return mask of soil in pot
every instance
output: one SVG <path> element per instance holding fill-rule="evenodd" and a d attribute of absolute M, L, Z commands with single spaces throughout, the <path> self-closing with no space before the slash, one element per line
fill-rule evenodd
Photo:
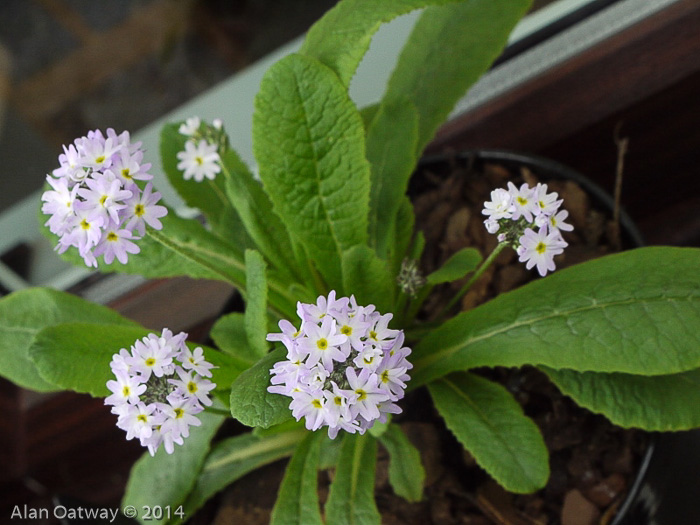
<path fill-rule="evenodd" d="M 381 447 L 377 465 L 376 497 L 383 524 L 501 524 L 516 525 L 539 524 L 586 525 L 618 523 L 615 516 L 631 487 L 648 442 L 646 433 L 617 428 L 604 418 L 580 408 L 562 394 L 535 368 L 478 371 L 505 384 L 541 429 L 550 453 L 550 478 L 546 487 L 533 495 L 515 495 L 505 492 L 481 469 L 444 426 L 424 389 L 411 392 L 402 403 L 404 413 L 395 418 L 421 453 L 427 476 L 424 497 L 420 503 L 409 503 L 394 494 L 388 482 L 388 457 Z M 425 233 L 427 247 L 420 267 L 426 274 L 438 268 L 450 255 L 467 246 L 477 247 L 485 256 L 492 251 L 498 241 L 485 230 L 481 210 L 493 189 L 506 186 L 507 182 L 537 184 L 541 176 L 529 169 L 467 156 L 427 165 L 414 178 L 416 226 Z M 613 252 L 611 210 L 600 209 L 575 180 L 546 180 L 550 191 L 558 191 L 575 231 L 563 233 L 570 246 L 555 260 L 558 269 Z M 285 462 L 279 462 L 251 474 L 226 490 L 203 510 L 197 523 L 268 523 L 277 488 L 282 478 Z M 506 249 L 464 298 L 459 307 L 469 309 L 538 277 L 535 270 L 527 271 L 512 250 Z M 442 308 L 463 283 L 457 282 L 437 288 L 426 303 L 421 315 L 426 320 Z M 332 473 L 320 472 L 319 477 L 322 503 L 325 497 Z"/>

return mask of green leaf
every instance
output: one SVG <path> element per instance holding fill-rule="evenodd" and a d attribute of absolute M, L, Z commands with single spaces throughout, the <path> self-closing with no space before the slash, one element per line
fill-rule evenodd
<path fill-rule="evenodd" d="M 170 507 L 173 512 L 183 503 L 194 486 L 210 447 L 210 441 L 223 421 L 223 417 L 204 411 L 197 416 L 203 423 L 198 427 L 191 427 L 189 437 L 185 438 L 182 446 L 175 445 L 174 454 L 168 454 L 162 445 L 153 457 L 147 452 L 136 462 L 131 472 L 122 503 L 122 507 L 130 505 L 138 510 L 138 521 L 145 524 L 154 523 L 165 523 L 166 519 L 150 521 L 144 518 L 143 506 L 153 509 L 156 505 L 162 508 Z"/>
<path fill-rule="evenodd" d="M 410 388 L 414 388 L 450 372 L 484 366 L 503 366 L 542 365 L 557 369 L 599 372 L 616 372 L 645 375 L 666 375 L 700 368 L 700 296 L 700 248 L 649 247 L 607 256 L 567 268 L 502 295 L 472 310 L 458 315 L 430 333 L 415 347 L 412 359 L 414 366 Z"/>
<path fill-rule="evenodd" d="M 416 502 L 422 499 L 425 471 L 421 462 L 420 453 L 412 444 L 398 425 L 390 424 L 386 432 L 379 438 L 380 443 L 385 447 L 390 456 L 389 471 L 389 481 L 396 494 L 411 502 Z"/>
<path fill-rule="evenodd" d="M 419 116 L 419 137 L 415 153 L 420 154 L 454 106 L 467 90 L 489 67 L 502 51 L 513 28 L 530 6 L 531 0 L 472 0 L 451 5 L 433 6 L 426 9 L 416 24 L 401 54 L 388 84 L 383 103 L 388 105 L 407 97 L 417 108 Z M 457 56 L 459 61 L 459 67 L 454 63 Z"/>
<path fill-rule="evenodd" d="M 573 398 L 576 403 L 596 413 L 602 414 L 615 424 L 624 427 L 636 427 L 651 431 L 672 431 L 687 430 L 700 427 L 700 369 L 676 374 L 656 376 L 644 376 L 616 373 L 575 372 L 568 370 L 555 370 L 543 367 L 544 371 L 563 393 Z"/>
<path fill-rule="evenodd" d="M 185 180 L 182 171 L 177 168 L 178 161 L 177 156 L 178 152 L 185 150 L 185 143 L 189 137 L 179 133 L 179 123 L 168 123 L 163 126 L 160 137 L 160 150 L 162 167 L 170 183 L 182 198 L 188 206 L 198 209 L 203 212 L 211 224 L 218 224 L 225 214 L 225 208 L 230 207 L 225 191 L 225 178 L 221 173 L 213 180 L 208 179 L 198 182 L 193 179 Z"/>
<path fill-rule="evenodd" d="M 270 522 L 273 525 L 322 525 L 323 521 L 319 507 L 317 475 L 320 441 L 323 436 L 321 433 L 307 433 L 306 437 L 298 446 L 287 467 L 272 514 Z"/>
<path fill-rule="evenodd" d="M 212 374 L 211 381 L 217 385 L 217 390 L 228 390 L 230 386 L 238 377 L 243 372 L 249 368 L 250 364 L 234 357 L 230 355 L 204 345 L 193 343 L 186 343 L 192 349 L 199 346 L 203 348 L 205 359 L 216 367 L 211 370 Z"/>
<path fill-rule="evenodd" d="M 391 262 L 391 271 L 393 276 L 398 276 L 402 263 L 408 253 L 414 233 L 415 217 L 412 203 L 408 197 L 404 195 L 400 200 L 400 204 L 397 213 L 395 224 L 395 232 L 393 238 L 393 242 L 389 254 L 389 259 Z"/>
<path fill-rule="evenodd" d="M 456 280 L 475 270 L 482 260 L 479 250 L 472 248 L 464 248 L 451 256 L 443 265 L 442 267 L 428 275 L 426 278 L 428 284 L 435 285 Z"/>
<path fill-rule="evenodd" d="M 313 25 L 306 36 L 301 52 L 319 60 L 333 70 L 347 87 L 368 47 L 372 37 L 382 23 L 387 22 L 401 15 L 432 4 L 445 4 L 455 0 L 383 0 L 379 3 L 375 0 L 346 0 L 338 3 Z"/>
<path fill-rule="evenodd" d="M 427 385 L 437 409 L 444 419 L 447 426 L 462 444 L 474 457 L 479 465 L 508 491 L 519 493 L 530 493 L 542 488 L 546 483 L 549 475 L 548 452 L 539 429 L 531 419 L 524 415 L 521 407 L 504 387 L 476 375 L 460 372 Z"/>
<path fill-rule="evenodd" d="M 146 336 L 150 332 L 145 328 L 135 325 L 112 325 L 92 323 L 64 323 L 46 328 L 38 333 L 30 350 L 30 356 L 42 377 L 64 389 L 69 389 L 81 393 L 88 393 L 96 397 L 103 397 L 110 394 L 105 382 L 115 377 L 110 367 L 112 356 L 123 348 L 129 349 L 136 340 Z"/>
<path fill-rule="evenodd" d="M 358 112 L 344 87 L 332 71 L 311 58 L 293 54 L 284 58 L 271 67 L 263 78 L 255 103 L 253 122 L 254 153 L 259 164 L 261 179 L 277 213 L 287 227 L 293 242 L 305 247 L 307 255 L 332 289 L 341 285 L 340 261 L 344 251 L 367 241 L 367 219 L 369 203 L 369 166 L 365 158 L 363 124 Z"/>
<path fill-rule="evenodd" d="M 374 304 L 379 312 L 388 312 L 393 310 L 394 280 L 391 275 L 386 261 L 378 258 L 375 252 L 367 246 L 357 246 L 343 253 L 342 263 L 344 288 L 347 296 L 354 294 L 359 304 Z"/>
<path fill-rule="evenodd" d="M 346 434 L 343 439 L 334 479 L 331 485 L 327 503 L 325 509 L 327 523 L 331 523 L 335 525 L 367 525 L 380 523 L 380 516 L 374 498 L 377 441 L 367 433 L 363 435 L 355 434 Z"/>
<path fill-rule="evenodd" d="M 150 330 L 122 318 L 122 324 L 88 323 L 64 323 L 48 327 L 38 332 L 30 349 L 29 354 L 41 376 L 52 383 L 62 388 L 90 394 L 96 397 L 103 397 L 110 394 L 105 382 L 114 378 L 110 365 L 113 355 L 123 348 L 128 349 L 138 340 L 148 335 Z M 205 346 L 192 343 L 187 343 L 190 348 L 202 346 L 206 359 L 218 368 L 212 369 L 212 381 L 225 390 L 241 372 L 243 368 L 226 355 Z"/>
<path fill-rule="evenodd" d="M 227 354 L 244 363 L 250 366 L 259 358 L 248 343 L 245 325 L 244 314 L 237 312 L 233 312 L 219 318 L 213 326 L 210 332 L 210 336 L 215 343 L 217 347 Z"/>
<path fill-rule="evenodd" d="M 367 158 L 371 165 L 371 180 L 369 230 L 369 244 L 375 246 L 379 257 L 386 258 L 391 246 L 392 236 L 395 230 L 396 217 L 407 189 L 410 176 L 415 168 L 417 159 L 415 154 L 418 137 L 418 113 L 410 101 L 402 99 L 393 103 L 382 104 L 368 129 L 366 144 Z"/>
<path fill-rule="evenodd" d="M 232 416 L 247 426 L 268 428 L 273 425 L 279 424 L 291 418 L 291 412 L 288 407 L 290 402 L 289 397 L 279 394 L 268 393 L 267 388 L 270 384 L 270 370 L 276 362 L 284 359 L 287 351 L 283 348 L 278 348 L 260 360 L 250 368 L 241 374 L 234 382 L 231 387 L 231 398 L 230 407 Z"/>
<path fill-rule="evenodd" d="M 272 204 L 259 181 L 255 180 L 252 174 L 234 150 L 229 150 L 222 158 L 223 167 L 227 176 L 226 193 L 250 236 L 254 241 L 257 248 L 274 266 L 287 275 L 294 275 L 295 259 L 289 235 L 283 222 L 272 210 Z"/>
<path fill-rule="evenodd" d="M 43 378 L 30 358 L 30 349 L 38 333 L 45 329 L 61 323 L 78 320 L 108 325 L 113 324 L 120 324 L 128 326 L 137 326 L 133 322 L 126 319 L 111 309 L 89 302 L 71 294 L 45 288 L 32 288 L 9 294 L 0 300 L 0 375 L 25 388 L 44 392 L 58 390 L 60 386 Z"/>
<path fill-rule="evenodd" d="M 288 456 L 292 454 L 300 440 L 309 433 L 302 429 L 260 437 L 249 433 L 226 439 L 216 444 L 208 455 L 193 489 L 184 505 L 184 515 L 191 516 L 212 496 L 224 488 L 257 468 Z"/>
<path fill-rule="evenodd" d="M 247 285 L 247 299 L 244 317 L 245 329 L 249 347 L 254 353 L 255 360 L 266 355 L 269 348 L 266 338 L 268 332 L 267 319 L 267 294 L 266 263 L 258 251 L 248 249 L 245 253 L 245 258 Z"/>

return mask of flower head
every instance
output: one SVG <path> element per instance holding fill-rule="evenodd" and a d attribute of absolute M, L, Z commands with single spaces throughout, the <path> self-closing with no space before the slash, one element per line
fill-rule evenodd
<path fill-rule="evenodd" d="M 337 299 L 333 290 L 327 297 L 321 295 L 314 304 L 298 303 L 297 312 L 302 322 L 299 331 L 288 321 L 281 321 L 279 325 L 282 333 L 268 333 L 267 340 L 283 342 L 287 350 L 287 359 L 277 362 L 271 370 L 271 385 L 267 391 L 292 397 L 289 407 L 297 421 L 304 417 L 307 429 L 312 431 L 327 425 L 329 437 L 334 438 L 340 430 L 364 433 L 376 420 L 385 421 L 388 413 L 400 413 L 400 408 L 394 403 L 404 397 L 405 383 L 410 379 L 406 371 L 413 367 L 406 359 L 411 350 L 403 346 L 403 331 L 387 328 L 392 314 L 382 315 L 374 310 L 374 305 L 358 306 L 354 297 Z"/>
<path fill-rule="evenodd" d="M 128 261 L 128 254 L 134 254 L 140 251 L 136 243 L 145 235 L 145 223 L 158 230 L 163 227 L 158 219 L 167 213 L 166 207 L 156 205 L 161 195 L 152 192 L 150 182 L 143 191 L 135 182 L 152 178 L 147 172 L 151 165 L 142 163 L 143 153 L 139 143 L 131 144 L 129 133 L 125 131 L 119 135 L 112 129 L 108 129 L 105 137 L 100 130 L 91 131 L 85 136 L 77 139 L 59 155 L 60 168 L 53 170 L 53 175 L 47 175 L 47 181 L 52 189 L 45 191 L 42 197 L 42 212 L 50 216 L 46 223 L 52 233 L 60 237 L 56 249 L 61 253 L 71 247 L 77 248 L 87 266 L 97 266 L 97 257 L 102 256 L 109 265 L 115 258 L 124 264 Z"/>
<path fill-rule="evenodd" d="M 201 347 L 191 352 L 185 344 L 187 335 L 183 332 L 174 336 L 170 330 L 164 329 L 161 335 L 150 334 L 132 345 L 130 351 L 123 349 L 114 355 L 110 365 L 116 378 L 107 382 L 107 386 L 113 394 L 105 399 L 105 404 L 112 406 L 112 412 L 118 415 L 117 426 L 127 432 L 127 439 L 138 438 L 142 445 L 148 448 L 152 456 L 162 443 L 168 453 L 174 452 L 174 444 L 183 444 L 183 439 L 189 436 L 189 425 L 199 426 L 202 422 L 195 416 L 213 403 L 209 394 L 217 385 L 202 376 L 211 376 L 212 365 L 204 360 Z"/>
<path fill-rule="evenodd" d="M 568 211 L 559 209 L 563 201 L 559 199 L 557 193 L 548 193 L 547 185 L 539 183 L 533 189 L 524 183 L 519 189 L 510 181 L 507 189 L 496 189 L 491 194 L 491 201 L 485 203 L 482 213 L 488 217 L 484 222 L 487 231 L 498 236 L 499 243 L 507 243 L 515 249 L 519 256 L 520 262 L 526 263 L 526 269 L 536 266 L 540 276 L 545 276 L 547 272 L 555 270 L 554 256 L 562 253 L 567 244 L 561 235 L 561 231 L 570 231 L 574 228 L 564 221 L 568 216 Z"/>

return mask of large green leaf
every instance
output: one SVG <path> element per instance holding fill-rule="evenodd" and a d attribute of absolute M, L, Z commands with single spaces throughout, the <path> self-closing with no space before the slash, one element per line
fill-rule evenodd
<path fill-rule="evenodd" d="M 451 5 L 427 7 L 413 30 L 400 56 L 387 88 L 383 103 L 388 104 L 407 98 L 417 107 L 419 117 L 419 135 L 416 152 L 420 154 L 454 106 L 467 90 L 488 68 L 501 52 L 514 26 L 529 8 L 531 0 L 472 0 Z"/>
<path fill-rule="evenodd" d="M 479 465 L 507 490 L 518 493 L 529 493 L 544 487 L 549 475 L 548 452 L 539 429 L 531 419 L 524 415 L 521 407 L 504 387 L 476 375 L 461 372 L 444 378 L 427 385 L 436 407 L 444 419 L 448 427 L 462 444 L 474 457 Z"/>
<path fill-rule="evenodd" d="M 123 348 L 129 349 L 136 340 L 146 336 L 149 332 L 146 328 L 120 324 L 111 325 L 92 323 L 79 323 L 65 323 L 45 328 L 38 333 L 30 350 L 30 357 L 35 364 L 41 376 L 60 387 L 82 393 L 88 393 L 96 397 L 103 397 L 110 394 L 105 382 L 115 377 L 110 367 L 112 356 Z"/>
<path fill-rule="evenodd" d="M 254 152 L 259 165 L 261 179 L 277 213 L 283 220 L 294 242 L 304 246 L 308 256 L 332 289 L 341 286 L 340 260 L 344 251 L 367 241 L 367 218 L 369 206 L 369 166 L 365 158 L 363 124 L 358 112 L 343 86 L 333 72 L 314 59 L 294 54 L 286 57 L 271 67 L 263 78 L 255 103 L 253 122 Z"/>
<path fill-rule="evenodd" d="M 248 168 L 234 151 L 230 150 L 222 158 L 224 172 L 227 177 L 226 188 L 226 194 L 235 208 L 250 237 L 254 240 L 257 248 L 279 271 L 289 275 L 294 275 L 294 270 L 295 259 L 289 235 L 283 222 L 272 210 L 272 204 L 259 181 L 255 180 Z"/>
<path fill-rule="evenodd" d="M 475 309 L 458 315 L 430 333 L 415 347 L 412 359 L 414 366 L 410 389 L 454 371 L 486 366 L 545 365 L 555 369 L 652 375 L 675 374 L 700 367 L 700 278 L 700 249 L 690 248 L 649 247 L 607 256 L 562 270 L 498 297 Z"/>
<path fill-rule="evenodd" d="M 0 299 L 0 375 L 23 387 L 39 391 L 49 391 L 58 390 L 61 385 L 56 384 L 43 378 L 30 358 L 29 351 L 37 335 L 43 330 L 58 324 L 77 320 L 105 325 L 118 324 L 128 326 L 138 326 L 110 309 L 87 301 L 73 295 L 45 288 L 33 288 L 12 293 Z"/>
<path fill-rule="evenodd" d="M 121 324 L 96 323 L 75 322 L 59 324 L 45 328 L 37 333 L 29 352 L 30 357 L 42 377 L 59 387 L 97 396 L 106 396 L 110 393 L 106 386 L 107 381 L 115 378 L 110 366 L 113 355 L 123 348 L 128 349 L 138 340 L 146 336 L 151 331 L 121 318 Z M 228 356 L 205 346 L 188 343 L 191 348 L 202 346 L 205 358 L 217 367 L 212 372 L 212 380 L 221 388 L 226 389 L 241 372 L 243 368 Z"/>
<path fill-rule="evenodd" d="M 344 436 L 334 478 L 330 490 L 325 509 L 327 523 L 331 523 L 335 525 L 371 525 L 380 523 L 380 517 L 374 498 L 374 489 L 376 462 L 377 441 L 368 432 L 363 435 L 355 434 L 348 434 Z"/>
<path fill-rule="evenodd" d="M 174 454 L 168 454 L 162 445 L 153 457 L 147 452 L 133 465 L 121 507 L 132 506 L 136 509 L 138 521 L 145 524 L 167 522 L 167 515 L 161 520 L 149 520 L 145 515 L 145 507 L 152 509 L 158 505 L 162 510 L 168 508 L 174 514 L 183 503 L 194 486 L 210 448 L 210 441 L 223 421 L 224 417 L 206 412 L 202 412 L 197 416 L 203 423 L 198 427 L 191 427 L 189 437 L 185 438 L 182 446 L 175 445 Z"/>
<path fill-rule="evenodd" d="M 421 500 L 423 492 L 423 485 L 425 481 L 425 471 L 421 462 L 420 452 L 411 443 L 398 425 L 390 424 L 387 429 L 379 438 L 380 443 L 386 448 L 390 456 L 390 460 L 388 472 L 390 482 L 396 494 L 411 502 L 416 502 Z"/>
<path fill-rule="evenodd" d="M 610 374 L 589 372 L 581 373 L 568 370 L 557 370 L 542 368 L 562 392 L 571 397 L 580 405 L 594 412 L 603 414 L 615 424 L 624 427 L 635 427 L 653 431 L 670 431 L 687 430 L 700 427 L 700 369 L 676 374 L 651 377 L 617 373 Z"/>
<path fill-rule="evenodd" d="M 402 99 L 394 103 L 382 104 L 368 129 L 366 142 L 367 158 L 371 165 L 371 180 L 369 230 L 369 243 L 376 248 L 379 257 L 385 258 L 392 247 L 393 236 L 396 226 L 396 217 L 407 189 L 410 176 L 414 170 L 417 159 L 415 154 L 418 137 L 418 114 L 411 101 Z"/>
<path fill-rule="evenodd" d="M 401 15 L 429 5 L 450 3 L 457 0 L 383 0 L 379 2 L 375 0 L 344 0 L 326 13 L 307 33 L 301 52 L 319 60 L 332 69 L 347 87 L 368 47 L 374 34 L 383 22 L 387 22 Z"/>
<path fill-rule="evenodd" d="M 288 456 L 292 454 L 300 440 L 309 434 L 301 428 L 290 431 L 264 436 L 257 436 L 249 433 L 226 439 L 216 444 L 208 455 L 193 489 L 186 501 L 184 507 L 185 516 L 190 516 L 207 501 L 210 497 L 246 474 L 262 466 Z"/>
<path fill-rule="evenodd" d="M 185 180 L 182 171 L 176 168 L 178 164 L 177 153 L 185 150 L 185 143 L 189 137 L 179 133 L 179 124 L 170 123 L 163 126 L 160 137 L 160 150 L 162 166 L 169 181 L 188 206 L 198 209 L 205 214 L 210 223 L 217 225 L 225 214 L 224 209 L 231 206 L 226 196 L 225 187 L 226 177 L 221 173 L 217 174 L 216 179 L 198 182 L 193 179 Z"/>
<path fill-rule="evenodd" d="M 272 514 L 270 524 L 275 525 L 322 525 L 323 522 L 319 506 L 317 474 L 321 433 L 307 433 L 306 437 L 298 446 L 287 467 Z"/>
<path fill-rule="evenodd" d="M 230 402 L 231 414 L 242 423 L 248 426 L 266 428 L 286 421 L 292 417 L 289 407 L 290 399 L 285 395 L 269 393 L 266 388 L 270 385 L 270 370 L 276 362 L 285 358 L 286 350 L 282 348 L 277 348 L 240 375 L 232 385 Z"/>

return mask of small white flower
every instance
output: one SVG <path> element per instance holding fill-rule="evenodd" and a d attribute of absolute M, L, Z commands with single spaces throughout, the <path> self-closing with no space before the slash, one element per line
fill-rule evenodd
<path fill-rule="evenodd" d="M 183 171 L 183 176 L 186 181 L 192 178 L 197 182 L 202 182 L 205 178 L 213 180 L 221 170 L 219 154 L 217 152 L 217 146 L 213 144 L 209 144 L 205 141 L 201 139 L 196 146 L 192 140 L 185 142 L 185 150 L 177 153 L 177 157 L 180 161 L 177 166 L 177 169 Z"/>
<path fill-rule="evenodd" d="M 184 123 L 180 125 L 179 129 L 179 133 L 190 137 L 194 135 L 198 130 L 200 126 L 201 122 L 200 118 L 196 116 L 187 119 Z"/>
<path fill-rule="evenodd" d="M 530 228 L 526 229 L 520 240 L 519 261 L 526 263 L 526 268 L 529 269 L 536 265 L 538 271 L 541 276 L 545 276 L 548 271 L 552 271 L 556 268 L 553 259 L 554 256 L 562 253 L 564 249 L 568 244 L 562 239 L 560 233 L 556 231 L 548 233 L 547 228 L 543 227 L 536 233 Z"/>

